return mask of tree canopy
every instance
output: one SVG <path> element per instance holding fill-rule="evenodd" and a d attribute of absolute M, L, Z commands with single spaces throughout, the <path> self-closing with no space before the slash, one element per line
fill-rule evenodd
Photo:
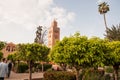
<path fill-rule="evenodd" d="M 6 43 L 2 41 L 0 41 L 0 50 L 1 50 L 5 47 Z"/>
<path fill-rule="evenodd" d="M 32 63 L 34 63 L 36 61 L 45 61 L 47 58 L 47 56 L 49 52 L 49 48 L 43 45 L 38 43 L 34 43 L 30 44 L 29 43 L 27 44 L 19 44 L 17 47 L 17 52 L 15 53 L 17 53 L 16 57 L 20 60 L 27 61 L 27 62 L 29 66 L 29 80 L 31 80 L 32 72 L 31 73 L 32 67 Z"/>
<path fill-rule="evenodd" d="M 36 43 L 28 44 L 30 43 L 26 44 L 19 44 L 18 47 L 17 52 L 18 50 L 18 55 L 19 59 L 27 61 L 33 60 L 31 61 L 40 61 L 45 60 L 45 57 L 46 59 L 48 52 L 49 54 L 49 48 L 46 47 L 46 46 Z"/>
<path fill-rule="evenodd" d="M 108 12 L 109 10 L 109 5 L 105 2 L 103 2 L 98 5 L 99 6 L 98 9 L 100 13 L 100 14 L 104 14 Z"/>
<path fill-rule="evenodd" d="M 82 36 L 78 33 L 74 34 L 74 35 L 69 37 L 65 37 L 62 41 L 57 42 L 55 46 L 53 48 L 49 56 L 51 57 L 49 58 L 55 62 L 60 63 L 65 63 L 69 65 L 71 65 L 76 68 L 77 74 L 76 76 L 77 80 L 78 80 L 79 70 L 86 67 L 93 67 L 104 66 L 104 55 L 107 51 L 106 50 L 106 44 L 103 43 L 106 43 L 106 40 L 101 39 L 96 37 L 89 39 L 85 36 Z"/>

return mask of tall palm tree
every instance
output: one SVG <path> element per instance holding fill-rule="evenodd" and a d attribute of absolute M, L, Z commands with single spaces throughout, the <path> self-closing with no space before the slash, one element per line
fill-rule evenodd
<path fill-rule="evenodd" d="M 102 13 L 104 17 L 104 21 L 106 29 L 107 29 L 107 25 L 106 18 L 105 14 L 109 11 L 109 4 L 108 6 L 106 2 L 103 2 L 98 5 L 98 7 L 99 5 L 98 10 L 101 15 Z"/>
<path fill-rule="evenodd" d="M 36 37 L 34 40 L 34 42 L 41 44 L 45 44 L 45 40 L 47 31 L 46 29 L 43 29 L 43 26 L 39 26 L 38 28 L 37 26 Z"/>

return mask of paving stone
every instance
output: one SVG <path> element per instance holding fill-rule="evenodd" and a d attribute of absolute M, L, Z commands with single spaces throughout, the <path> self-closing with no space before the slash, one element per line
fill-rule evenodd
<path fill-rule="evenodd" d="M 11 72 L 10 78 L 5 78 L 5 80 L 28 80 L 29 76 L 29 73 L 19 73 Z M 43 79 L 43 73 L 41 72 L 39 73 L 32 73 L 32 79 L 35 80 L 41 80 L 42 77 Z"/>

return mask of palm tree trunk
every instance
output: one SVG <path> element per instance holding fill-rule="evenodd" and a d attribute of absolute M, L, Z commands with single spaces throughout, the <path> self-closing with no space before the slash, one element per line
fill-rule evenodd
<path fill-rule="evenodd" d="M 105 13 L 102 15 L 104 16 L 104 20 L 106 31 L 107 29 L 107 25 Z"/>

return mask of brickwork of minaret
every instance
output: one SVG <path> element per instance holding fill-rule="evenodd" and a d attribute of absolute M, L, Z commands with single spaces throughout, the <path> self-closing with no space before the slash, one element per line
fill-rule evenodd
<path fill-rule="evenodd" d="M 56 20 L 52 20 L 54 21 L 52 22 L 48 32 L 48 47 L 51 48 L 54 46 L 57 40 L 59 41 L 60 39 L 60 28 L 59 28 Z"/>

